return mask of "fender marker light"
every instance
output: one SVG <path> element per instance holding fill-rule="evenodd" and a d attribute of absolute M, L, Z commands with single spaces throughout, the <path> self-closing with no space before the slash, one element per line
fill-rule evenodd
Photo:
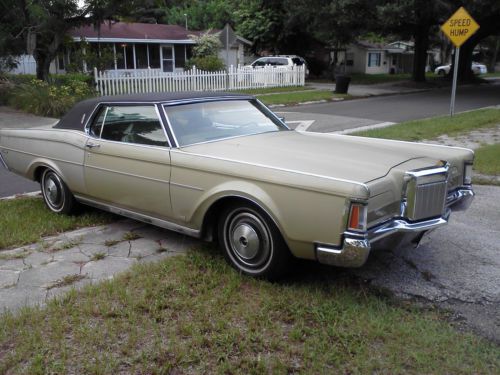
<path fill-rule="evenodd" d="M 367 228 L 367 206 L 362 204 L 356 203 L 351 203 L 349 219 L 348 224 L 348 229 L 355 231 L 365 231 Z"/>

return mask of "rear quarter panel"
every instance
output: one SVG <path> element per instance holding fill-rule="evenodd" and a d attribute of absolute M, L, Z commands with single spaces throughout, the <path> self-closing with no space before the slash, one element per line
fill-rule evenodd
<path fill-rule="evenodd" d="M 0 129 L 0 151 L 4 160 L 11 171 L 34 181 L 37 168 L 45 166 L 50 167 L 60 174 L 62 178 L 73 192 L 85 192 L 85 187 L 83 176 L 84 148 L 87 138 L 84 133 L 77 131 L 46 128 L 34 128 L 30 129 Z"/>

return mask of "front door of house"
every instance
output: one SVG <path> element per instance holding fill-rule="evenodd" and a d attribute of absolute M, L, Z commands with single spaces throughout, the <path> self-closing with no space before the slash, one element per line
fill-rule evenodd
<path fill-rule="evenodd" d="M 169 45 L 165 45 L 161 47 L 162 57 L 162 71 L 165 72 L 173 72 L 174 68 L 174 51 L 173 46 Z"/>

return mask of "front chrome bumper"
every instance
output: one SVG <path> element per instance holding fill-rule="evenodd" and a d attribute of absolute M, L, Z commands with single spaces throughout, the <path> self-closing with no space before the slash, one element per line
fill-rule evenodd
<path fill-rule="evenodd" d="M 317 260 L 321 263 L 335 266 L 346 267 L 360 267 L 365 263 L 372 248 L 375 243 L 385 238 L 398 234 L 408 234 L 412 237 L 417 237 L 425 232 L 442 226 L 448 223 L 449 216 L 452 210 L 464 210 L 469 207 L 474 197 L 474 193 L 471 187 L 469 186 L 457 189 L 447 196 L 445 213 L 441 217 L 413 222 L 401 217 L 392 219 L 369 229 L 365 233 L 344 232 L 342 245 L 339 247 L 321 244 L 316 244 L 315 250 Z"/>

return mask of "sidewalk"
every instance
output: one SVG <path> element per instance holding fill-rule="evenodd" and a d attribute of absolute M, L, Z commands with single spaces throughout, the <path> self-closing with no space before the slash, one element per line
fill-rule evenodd
<path fill-rule="evenodd" d="M 388 83 L 365 85 L 351 84 L 349 85 L 348 94 L 361 97 L 372 96 L 391 95 L 404 94 L 427 91 L 431 88 L 420 88 L 405 87 L 401 85 L 401 82 L 390 82 Z M 326 83 L 306 82 L 306 86 L 309 87 L 320 90 L 328 90 L 335 91 L 335 83 Z"/>
<path fill-rule="evenodd" d="M 79 288 L 85 285 L 112 278 L 115 274 L 125 271 L 135 264 L 161 260 L 174 255 L 182 254 L 199 242 L 198 240 L 136 221 L 124 219 L 108 225 L 81 229 L 44 239 L 38 243 L 11 250 L 0 251 L 0 312 L 7 310 L 14 311 L 24 306 L 44 305 L 48 299 L 64 294 L 72 288 Z"/>

